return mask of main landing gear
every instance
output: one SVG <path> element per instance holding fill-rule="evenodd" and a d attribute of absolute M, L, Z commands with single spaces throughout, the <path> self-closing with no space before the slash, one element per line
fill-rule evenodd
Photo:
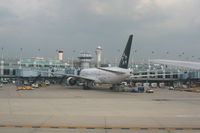
<path fill-rule="evenodd" d="M 90 89 L 94 88 L 95 85 L 94 82 L 86 82 L 86 84 L 84 84 L 83 89 L 86 90 L 90 90 Z"/>

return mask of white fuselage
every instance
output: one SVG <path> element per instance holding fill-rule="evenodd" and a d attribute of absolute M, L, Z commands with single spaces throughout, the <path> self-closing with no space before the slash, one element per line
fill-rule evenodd
<path fill-rule="evenodd" d="M 84 69 L 80 72 L 80 76 L 86 77 L 87 78 L 94 79 L 95 84 L 96 83 L 105 84 L 109 83 L 107 84 L 117 84 L 123 81 L 131 76 L 131 71 L 129 69 L 125 69 L 117 67 L 107 67 L 102 69 L 105 69 L 103 70 L 96 68 L 92 68 Z M 107 70 L 109 71 L 104 71 Z"/>

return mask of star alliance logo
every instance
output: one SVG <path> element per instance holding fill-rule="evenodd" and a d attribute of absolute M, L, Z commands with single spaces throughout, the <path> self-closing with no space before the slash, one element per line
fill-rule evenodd
<path fill-rule="evenodd" d="M 122 64 L 124 65 L 128 63 L 127 60 L 128 58 L 126 54 L 124 53 L 122 57 Z"/>

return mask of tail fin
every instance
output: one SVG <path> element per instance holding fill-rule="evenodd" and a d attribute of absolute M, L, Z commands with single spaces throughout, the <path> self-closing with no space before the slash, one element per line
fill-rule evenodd
<path fill-rule="evenodd" d="M 130 35 L 125 49 L 120 61 L 119 67 L 122 68 L 123 68 L 127 69 L 128 67 L 130 53 L 132 42 L 133 35 Z"/>

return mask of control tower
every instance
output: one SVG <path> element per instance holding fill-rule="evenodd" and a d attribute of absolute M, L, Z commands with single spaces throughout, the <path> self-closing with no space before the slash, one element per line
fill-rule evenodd
<path fill-rule="evenodd" d="M 102 50 L 101 46 L 99 46 L 97 47 L 95 53 L 96 51 L 96 58 L 97 64 L 97 68 L 100 67 L 101 63 L 100 65 L 101 61 L 101 56 Z"/>
<path fill-rule="evenodd" d="M 58 55 L 58 60 L 63 61 L 64 57 L 64 53 L 61 49 L 60 51 L 59 49 L 58 53 L 57 57 Z"/>
<path fill-rule="evenodd" d="M 92 55 L 88 52 L 81 52 L 79 57 L 78 57 L 81 65 L 81 69 L 89 68 L 90 66 L 91 61 L 92 59 Z"/>

